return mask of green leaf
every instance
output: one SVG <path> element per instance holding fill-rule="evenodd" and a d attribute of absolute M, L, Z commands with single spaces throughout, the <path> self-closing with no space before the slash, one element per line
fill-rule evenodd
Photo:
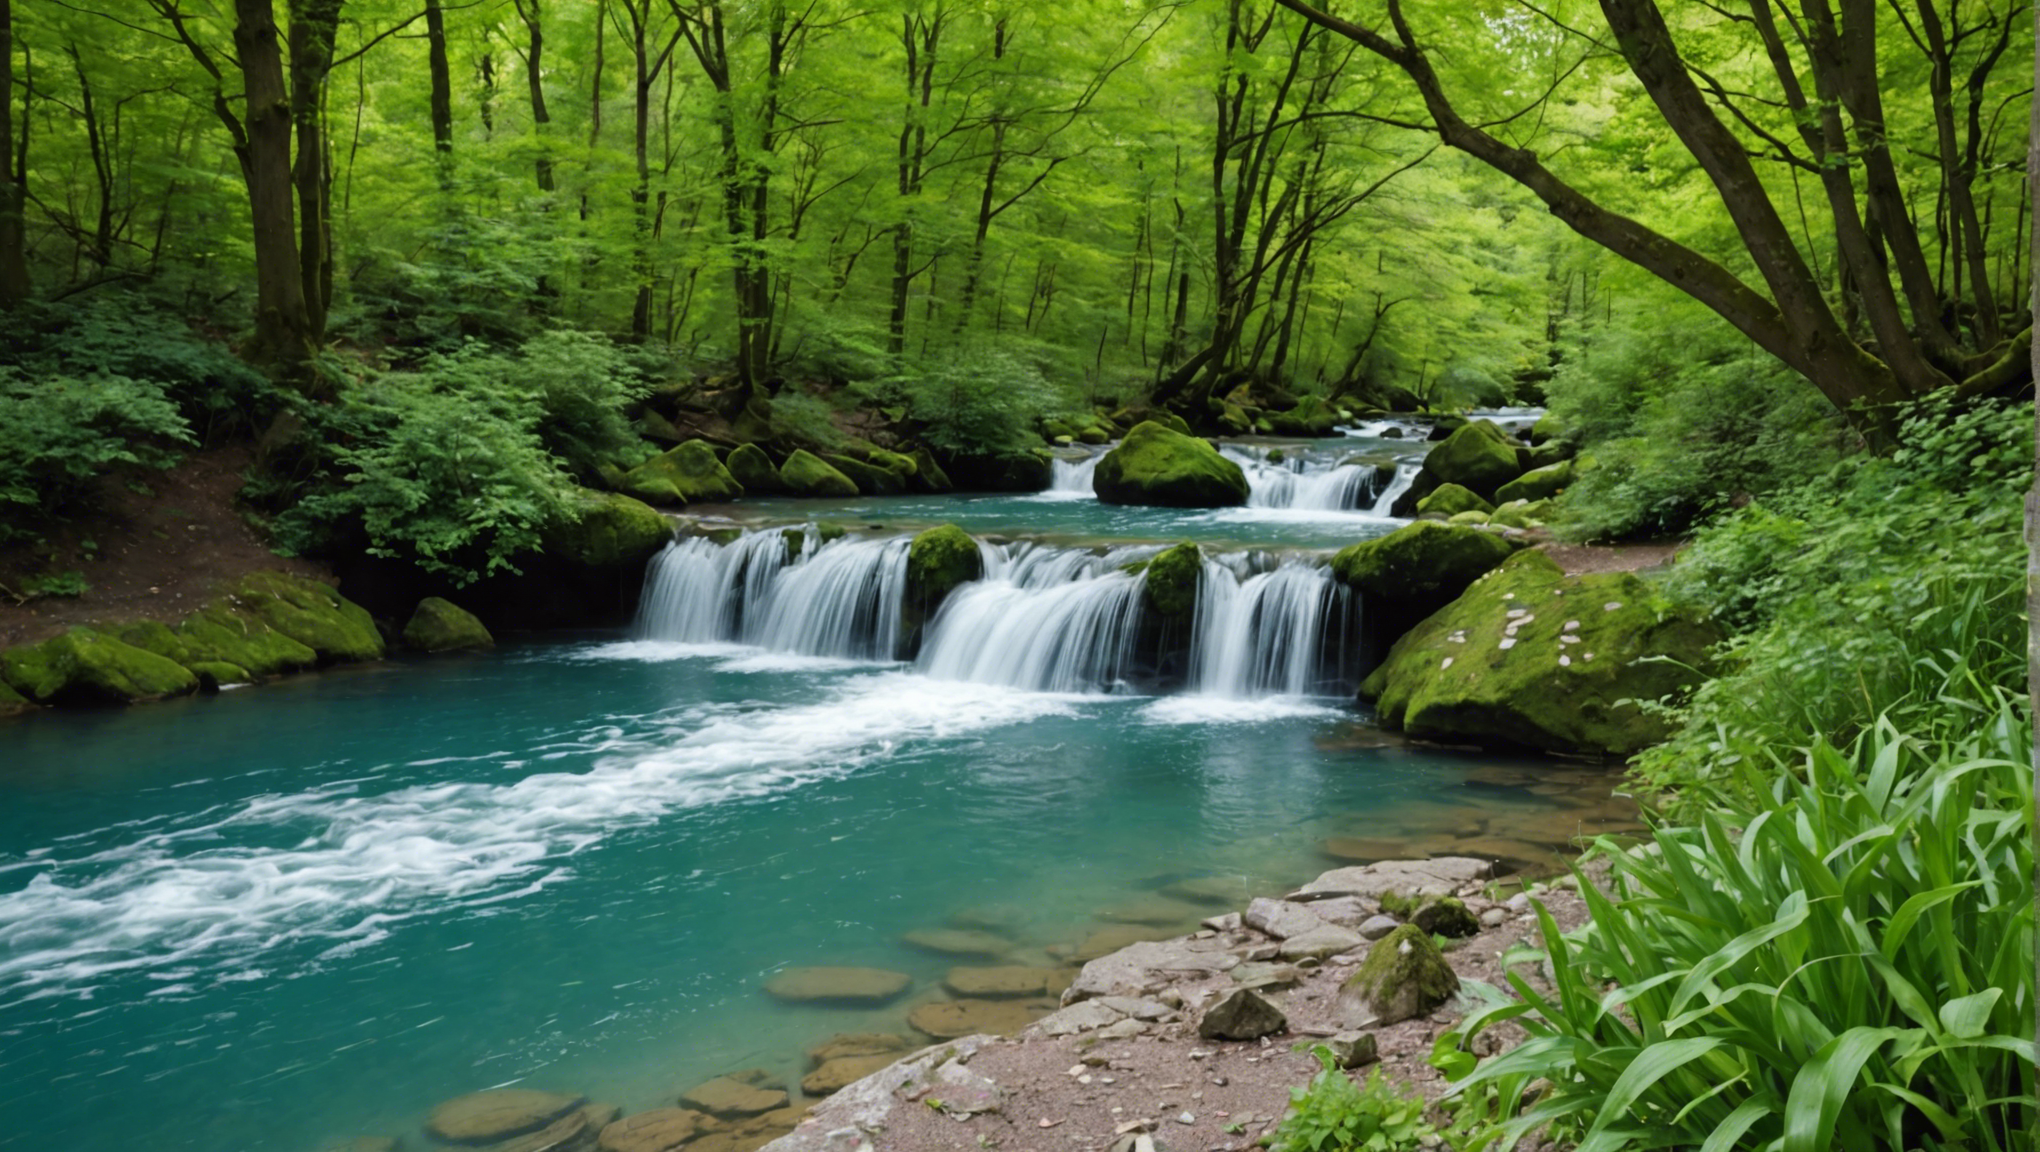
<path fill-rule="evenodd" d="M 1786 1103 L 1783 1152 L 1831 1152 L 1835 1144 L 1835 1124 L 1865 1062 L 1900 1030 L 1892 1028 L 1858 1026 L 1846 1030 L 1821 1047 L 1793 1079 Z"/>

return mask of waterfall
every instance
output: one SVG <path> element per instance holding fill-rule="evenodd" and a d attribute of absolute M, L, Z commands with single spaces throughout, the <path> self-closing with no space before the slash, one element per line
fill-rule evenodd
<path fill-rule="evenodd" d="M 1386 516 L 1395 499 L 1414 482 L 1419 466 L 1400 462 L 1385 481 L 1382 468 L 1366 463 L 1327 464 L 1298 449 L 1278 463 L 1270 463 L 1263 455 L 1242 447 L 1227 445 L 1222 453 L 1241 467 L 1250 484 L 1248 507 L 1305 511 L 1358 512 L 1373 516 Z"/>
<path fill-rule="evenodd" d="M 1357 601 L 1349 590 L 1335 583 L 1328 569 L 1300 560 L 1288 560 L 1266 571 L 1248 573 L 1242 563 L 1213 558 L 1206 561 L 1196 606 L 1192 688 L 1204 694 L 1236 698 L 1270 695 L 1304 695 L 1331 689 L 1343 691 L 1345 643 L 1357 618 Z"/>
<path fill-rule="evenodd" d="M 1046 548 L 1024 543 L 988 550 L 985 577 L 953 591 L 931 623 L 918 666 L 931 677 L 997 684 L 1038 691 L 1069 692 L 1108 690 L 1120 685 L 1130 672 L 1142 623 L 1144 577 L 1119 570 L 1129 554 L 1123 550 L 1099 556 L 1079 550 Z"/>
<path fill-rule="evenodd" d="M 724 547 L 702 538 L 677 539 L 652 560 L 635 630 L 641 638 L 692 643 L 735 641 L 777 651 L 844 658 L 889 660 L 896 658 L 901 629 L 909 538 L 870 540 L 846 538 L 823 542 L 816 531 L 787 532 L 767 530 L 748 533 Z M 798 557 L 788 559 L 794 540 L 800 540 Z"/>
<path fill-rule="evenodd" d="M 1037 494 L 1038 498 L 1056 500 L 1090 499 L 1094 496 L 1093 479 L 1099 461 L 1105 453 L 1101 451 L 1075 460 L 1058 454 L 1051 460 L 1051 481 L 1048 489 Z"/>

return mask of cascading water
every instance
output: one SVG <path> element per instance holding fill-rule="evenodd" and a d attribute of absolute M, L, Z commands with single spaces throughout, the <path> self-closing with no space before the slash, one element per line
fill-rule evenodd
<path fill-rule="evenodd" d="M 906 583 L 907 537 L 879 540 L 845 538 L 824 542 L 816 532 L 793 533 L 769 530 L 749 533 L 724 547 L 702 538 L 677 539 L 656 557 L 649 568 L 636 631 L 641 638 L 692 643 L 736 641 L 776 651 L 840 658 L 888 660 L 897 658 Z M 788 558 L 799 540 L 798 556 Z"/>
<path fill-rule="evenodd" d="M 1101 451 L 1078 459 L 1072 459 L 1059 455 L 1051 461 L 1051 479 L 1049 488 L 1038 494 L 1040 498 L 1060 500 L 1089 499 L 1095 496 L 1093 485 L 1095 469 L 1105 453 Z"/>
<path fill-rule="evenodd" d="M 1413 483 L 1418 470 L 1416 465 L 1377 466 L 1365 463 L 1327 463 L 1300 452 L 1274 464 L 1262 456 L 1228 445 L 1222 453 L 1241 466 L 1250 484 L 1249 507 L 1306 511 L 1353 512 L 1385 516 L 1397 497 Z"/>
<path fill-rule="evenodd" d="M 1101 556 L 1082 551 L 1044 548 L 1025 543 L 989 550 L 984 578 L 953 590 L 933 620 L 918 665 L 929 676 L 1056 692 L 1096 691 L 1120 685 L 1130 669 L 1142 621 L 1143 578 L 1120 570 L 1128 555 L 1116 552 Z"/>
<path fill-rule="evenodd" d="M 1346 688 L 1344 658 L 1358 613 L 1358 599 L 1333 579 L 1327 568 L 1292 559 L 1265 571 L 1251 572 L 1248 557 L 1207 558 L 1195 608 L 1192 689 L 1203 694 L 1234 698 L 1279 695 L 1297 696 Z"/>

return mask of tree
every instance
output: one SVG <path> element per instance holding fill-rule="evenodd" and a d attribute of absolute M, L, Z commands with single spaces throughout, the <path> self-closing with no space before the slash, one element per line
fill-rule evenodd
<path fill-rule="evenodd" d="M 1898 172 L 1878 79 L 1878 18 L 1873 0 L 1807 0 L 1786 38 L 1770 0 L 1748 0 L 1746 14 L 1719 8 L 1720 22 L 1704 31 L 1729 44 L 1730 53 L 1682 55 L 1680 42 L 1652 0 L 1599 0 L 1604 33 L 1552 20 L 1585 45 L 1583 56 L 1608 54 L 1609 41 L 1681 147 L 1708 178 L 1762 287 L 1758 289 L 1727 265 L 1601 202 L 1555 172 L 1536 151 L 1498 135 L 1515 116 L 1484 124 L 1471 121 L 1435 66 L 1427 41 L 1399 0 L 1387 0 L 1380 27 L 1346 19 L 1297 0 L 1277 1 L 1310 22 L 1354 41 L 1404 74 L 1419 98 L 1431 132 L 1531 190 L 1567 226 L 1691 295 L 1813 383 L 1838 406 L 1886 405 L 1945 386 L 1973 395 L 2002 387 L 2023 372 L 2031 339 L 2030 314 L 2018 336 L 1987 342 L 1996 320 L 1958 332 L 1948 323 L 1942 288 L 1933 281 Z M 1818 178 L 1827 197 L 1829 230 L 1847 279 L 1839 295 L 1861 306 L 1863 321 L 1856 324 L 1816 278 L 1808 252 L 1788 226 L 1753 158 L 1763 156 Z M 1751 96 L 1710 75 L 1709 62 L 1744 51 L 1770 63 L 1768 90 Z M 2012 22 L 2024 13 L 2021 0 L 1984 22 Z M 1943 172 L 1964 170 L 1944 145 L 1936 158 Z M 1981 84 L 2003 54 L 2002 48 L 1981 65 Z"/>
<path fill-rule="evenodd" d="M 11 0 L 0 0 L 0 309 L 12 309 L 28 297 L 31 289 L 25 254 L 24 201 L 28 130 L 26 115 L 23 119 L 18 146 L 13 117 L 14 83 L 13 71 L 14 25 Z"/>

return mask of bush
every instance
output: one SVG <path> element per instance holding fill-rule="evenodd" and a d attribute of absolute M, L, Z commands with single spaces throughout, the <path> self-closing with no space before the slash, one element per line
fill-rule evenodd
<path fill-rule="evenodd" d="M 1660 1147 L 1875 1152 L 1958 1147 L 1994 1151 L 2028 1146 L 2034 1106 L 2032 727 L 2021 700 L 2005 693 L 1962 739 L 1922 740 L 1881 721 L 1844 751 L 1819 740 L 1798 768 L 1764 780 L 1754 764 L 1743 769 L 1757 802 L 1709 813 L 1694 826 L 1661 828 L 1642 850 L 1595 845 L 1613 864 L 1610 896 L 1581 879 L 1592 921 L 1564 935 L 1540 905 L 1543 951 L 1510 954 L 1504 965 L 1548 959 L 1556 990 L 1548 997 L 1512 971 L 1513 1001 L 1487 985 L 1475 989 L 1490 1002 L 1440 1039 L 1433 1060 L 1455 1080 L 1471 1149 L 1507 1148 L 1546 1125 L 1584 1152 Z M 1510 1019 L 1531 1033 L 1525 1044 L 1477 1065 L 1464 1049 L 1478 1033 Z M 1526 1111 L 1527 1089 L 1545 1085 Z"/>
<path fill-rule="evenodd" d="M 49 374 L 30 380 L 18 368 L 0 365 L 0 505 L 12 510 L 0 518 L 0 542 L 38 538 L 34 522 L 64 510 L 100 475 L 121 465 L 167 467 L 177 459 L 169 445 L 195 443 L 187 423 L 160 383 L 111 375 L 91 379 Z"/>
<path fill-rule="evenodd" d="M 941 364 L 916 366 L 891 382 L 906 401 L 911 417 L 922 426 L 921 440 L 940 452 L 959 455 L 997 455 L 1039 444 L 1035 423 L 1038 414 L 1065 406 L 1054 389 L 1034 366 L 1004 351 L 982 347 L 962 348 Z"/>
<path fill-rule="evenodd" d="M 1436 1136 L 1433 1126 L 1426 1120 L 1423 1098 L 1401 1094 L 1376 1068 L 1370 1072 L 1363 1088 L 1337 1067 L 1329 1049 L 1320 1044 L 1312 1049 L 1322 1068 L 1308 1086 L 1290 1089 L 1290 1106 L 1273 1132 L 1263 1140 L 1270 1152 L 1390 1152 L 1422 1148 L 1424 1136 Z"/>

